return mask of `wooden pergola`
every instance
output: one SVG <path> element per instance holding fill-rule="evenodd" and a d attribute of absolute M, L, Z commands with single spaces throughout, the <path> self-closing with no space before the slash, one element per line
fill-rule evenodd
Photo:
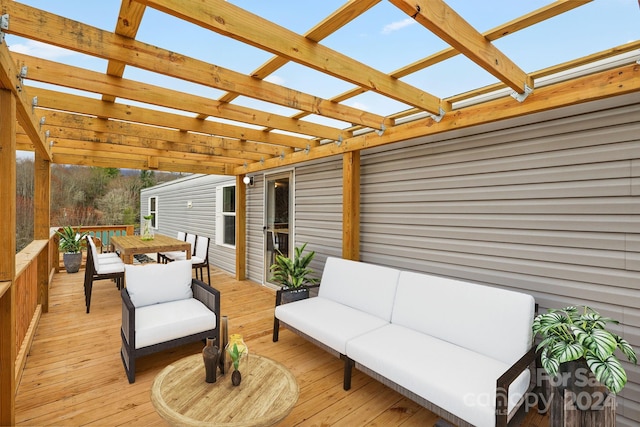
<path fill-rule="evenodd" d="M 13 377 L 12 309 L 15 299 L 15 150 L 35 151 L 35 240 L 49 240 L 49 184 L 51 163 L 228 175 L 237 176 L 237 279 L 245 278 L 245 185 L 240 185 L 247 174 L 337 155 L 343 156 L 343 257 L 357 260 L 359 248 L 359 184 L 360 150 L 628 93 L 640 91 L 640 64 L 632 61 L 566 77 L 547 84 L 545 78 L 640 49 L 639 40 L 541 70 L 525 71 L 495 46 L 495 41 L 587 4 L 592 0 L 558 0 L 486 32 L 479 32 L 443 0 L 388 0 L 396 7 L 450 46 L 387 74 L 322 45 L 322 41 L 379 4 L 381 0 L 351 0 L 301 35 L 222 0 L 123 0 L 113 33 L 11 0 L 1 0 L 2 34 L 9 34 L 108 60 L 107 70 L 102 73 L 10 51 L 5 42 L 0 45 L 0 198 L 2 256 L 0 260 L 0 355 L 2 359 L 0 381 L 0 424 L 12 424 L 15 383 Z M 272 58 L 248 75 L 135 39 L 148 6 L 181 20 L 273 54 Z M 497 83 L 443 99 L 401 79 L 459 55 L 464 56 L 493 76 Z M 290 61 L 352 84 L 354 88 L 326 99 L 269 82 L 266 78 Z M 213 99 L 123 78 L 126 65 L 225 91 L 222 97 Z M 395 114 L 383 116 L 349 106 L 346 101 L 369 91 L 408 106 Z M 290 116 L 247 107 L 233 101 L 242 96 L 297 110 Z M 340 128 L 308 119 L 315 115 L 348 124 Z M 37 276 L 45 290 L 49 275 L 45 265 Z M 71 94 L 69 88 L 95 96 Z M 46 310 L 46 291 L 39 301 Z M 181 110 L 181 115 L 162 108 Z"/>

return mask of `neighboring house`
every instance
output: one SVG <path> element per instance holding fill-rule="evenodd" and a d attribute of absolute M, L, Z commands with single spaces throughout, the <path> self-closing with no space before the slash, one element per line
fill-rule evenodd
<path fill-rule="evenodd" d="M 461 278 L 531 293 L 542 310 L 573 304 L 588 304 L 606 315 L 622 320 L 620 330 L 636 347 L 640 339 L 640 93 L 628 95 L 431 136 L 361 152 L 361 261 Z M 318 252 L 312 267 L 320 274 L 327 256 L 341 256 L 342 188 L 342 158 L 329 159 L 253 176 L 253 185 L 247 189 L 247 278 L 263 284 L 266 280 L 272 239 L 269 230 L 284 229 L 292 247 L 308 242 L 308 249 Z M 215 237 L 219 212 L 216 197 L 218 187 L 235 184 L 235 177 L 193 176 L 142 191 L 142 208 L 146 213 L 149 197 L 157 197 L 158 232 L 172 235 L 180 229 Z M 640 419 L 640 367 L 626 365 L 630 383 L 618 398 L 626 418 Z M 231 245 L 211 244 L 210 261 L 214 265 L 233 273 L 235 252 Z M 283 197 L 277 190 L 288 182 L 290 194 L 289 221 L 282 209 Z"/>

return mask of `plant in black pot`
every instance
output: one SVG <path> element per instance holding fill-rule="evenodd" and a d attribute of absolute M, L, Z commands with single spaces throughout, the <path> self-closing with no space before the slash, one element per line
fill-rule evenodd
<path fill-rule="evenodd" d="M 627 376 L 620 361 L 614 353 L 618 348 L 631 363 L 637 363 L 637 357 L 634 350 L 628 342 L 616 334 L 606 329 L 607 323 L 618 324 L 616 320 L 602 316 L 596 311 L 589 307 L 580 308 L 571 306 L 561 310 L 551 309 L 548 313 L 539 315 L 533 320 L 533 335 L 539 335 L 542 339 L 537 348 L 543 350 L 540 354 L 542 367 L 551 376 L 555 376 L 562 371 L 562 365 L 577 361 L 579 365 L 586 366 L 598 382 L 605 386 L 611 392 L 618 393 L 623 389 L 627 381 Z"/>
<path fill-rule="evenodd" d="M 276 254 L 274 264 L 269 267 L 273 274 L 271 280 L 280 285 L 282 290 L 277 297 L 281 296 L 283 301 L 276 301 L 277 306 L 281 302 L 289 302 L 293 300 L 308 298 L 309 294 L 308 286 L 317 284 L 319 279 L 312 277 L 313 270 L 308 267 L 315 255 L 314 251 L 307 252 L 303 257 L 303 253 L 307 245 L 306 243 L 299 247 L 295 247 L 293 259 L 285 256 L 280 253 Z"/>
<path fill-rule="evenodd" d="M 62 252 L 63 250 L 63 260 L 67 273 L 74 273 L 78 272 L 82 261 L 82 255 L 81 251 L 82 247 L 82 239 L 89 233 L 85 232 L 80 233 L 80 227 L 76 230 L 70 226 L 65 226 L 55 232 L 60 237 L 59 247 Z"/>

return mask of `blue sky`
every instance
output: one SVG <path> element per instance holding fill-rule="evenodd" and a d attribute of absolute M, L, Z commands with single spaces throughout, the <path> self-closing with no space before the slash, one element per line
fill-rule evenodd
<path fill-rule="evenodd" d="M 640 8 L 637 0 L 597 0 L 494 43 L 521 68 L 529 72 L 640 39 Z M 387 1 L 383 1 L 362 16 L 326 39 L 322 43 L 384 72 L 391 72 L 407 64 L 441 50 L 446 45 Z M 139 40 L 247 74 L 256 69 L 272 55 L 183 22 L 147 7 L 138 36 Z M 299 33 L 305 32 L 343 4 L 345 0 L 231 0 L 234 4 Z M 495 78 L 468 60 L 460 56 L 402 79 L 438 97 L 446 97 L 495 82 Z M 448 0 L 449 4 L 479 31 L 485 31 L 547 4 L 552 0 Z M 22 3 L 89 24 L 110 31 L 114 31 L 121 0 L 23 0 Z M 290 62 L 267 79 L 272 82 L 328 99 L 351 88 L 352 84 L 307 69 Z M 7 41 L 10 49 L 68 64 L 79 66 L 102 72 L 106 71 L 106 61 L 8 36 Z M 223 91 L 188 83 L 128 66 L 123 77 L 218 99 Z M 383 115 L 405 110 L 407 106 L 384 98 L 373 93 L 367 93 L 344 102 L 349 105 Z M 237 103 L 289 116 L 296 111 L 240 97 Z M 340 126 L 344 124 L 323 120 L 324 123 Z"/>

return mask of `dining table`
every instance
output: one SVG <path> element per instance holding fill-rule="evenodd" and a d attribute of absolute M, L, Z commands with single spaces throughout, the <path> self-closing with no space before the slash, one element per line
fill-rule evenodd
<path fill-rule="evenodd" d="M 134 255 L 139 254 L 144 254 L 175 251 L 185 251 L 186 255 L 186 259 L 191 259 L 191 254 L 192 248 L 189 242 L 179 240 L 175 238 L 156 233 L 152 239 L 144 239 L 139 235 L 129 235 L 115 236 L 111 237 L 110 241 L 116 251 L 120 256 L 124 263 L 129 264 L 133 264 Z"/>

